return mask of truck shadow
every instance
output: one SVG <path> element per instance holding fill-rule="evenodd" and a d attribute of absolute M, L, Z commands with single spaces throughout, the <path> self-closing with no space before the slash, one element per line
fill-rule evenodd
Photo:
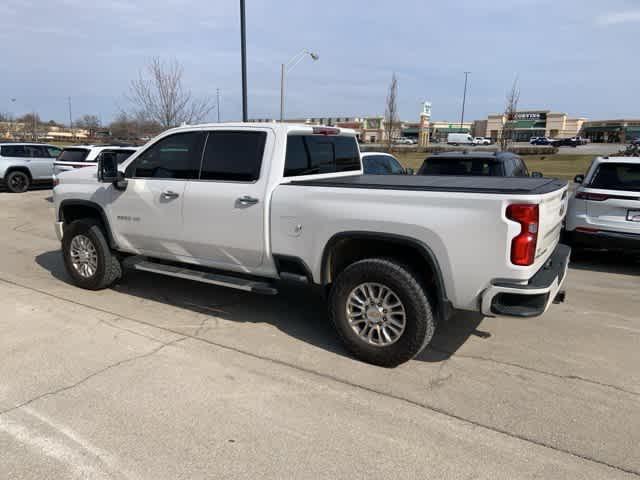
<path fill-rule="evenodd" d="M 215 327 L 209 329 L 208 325 L 215 325 L 218 319 L 241 323 L 269 324 L 291 337 L 339 355 L 351 358 L 340 342 L 327 315 L 326 301 L 319 295 L 308 288 L 285 284 L 279 285 L 279 296 L 264 296 L 146 272 L 128 271 L 123 280 L 114 286 L 112 290 L 142 299 L 146 302 L 156 302 L 211 317 L 210 321 L 202 321 L 202 328 L 198 328 L 193 335 L 213 339 L 215 334 Z M 446 360 L 462 346 L 471 335 L 487 336 L 476 329 L 482 317 L 464 314 L 453 317 L 434 337 L 432 344 L 415 359 L 427 362 L 440 362 Z M 60 251 L 51 251 L 39 255 L 35 260 L 38 265 L 51 273 L 54 278 L 66 283 L 71 283 L 66 273 Z"/>
<path fill-rule="evenodd" d="M 640 275 L 640 253 L 634 254 L 600 250 L 588 250 L 573 250 L 571 257 L 570 268 L 578 270 L 587 270 L 597 272 L 631 275 Z"/>

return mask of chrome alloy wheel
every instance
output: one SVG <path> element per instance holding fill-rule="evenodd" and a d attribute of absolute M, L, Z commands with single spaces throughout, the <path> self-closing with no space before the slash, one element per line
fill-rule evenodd
<path fill-rule="evenodd" d="M 71 240 L 70 249 L 71 262 L 76 272 L 81 276 L 85 278 L 90 278 L 94 276 L 97 271 L 98 265 L 98 255 L 95 247 L 89 238 L 84 235 L 77 235 Z"/>
<path fill-rule="evenodd" d="M 378 283 L 363 283 L 354 288 L 348 296 L 346 310 L 347 318 L 352 329 L 362 340 L 371 345 L 383 347 L 388 346 L 399 340 L 406 327 L 406 312 L 402 302 L 395 292 L 386 286 Z"/>

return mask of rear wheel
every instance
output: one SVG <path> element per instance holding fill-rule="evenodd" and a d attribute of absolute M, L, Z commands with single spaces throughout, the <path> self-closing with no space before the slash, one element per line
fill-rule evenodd
<path fill-rule="evenodd" d="M 6 186 L 9 191 L 13 193 L 23 193 L 27 191 L 31 183 L 29 175 L 25 172 L 21 171 L 13 171 L 7 176 L 6 181 Z"/>
<path fill-rule="evenodd" d="M 358 358 L 366 362 L 386 367 L 394 367 L 415 357 L 430 341 L 436 328 L 430 303 L 423 287 L 409 268 L 390 259 L 373 258 L 359 261 L 346 268 L 337 278 L 331 291 L 330 302 L 330 314 L 335 327 L 341 339 L 349 351 Z"/>
<path fill-rule="evenodd" d="M 62 242 L 62 248 L 66 270 L 76 286 L 91 290 L 99 290 L 107 287 L 121 277 L 122 273 L 120 262 L 110 249 L 100 223 L 92 219 L 73 221 L 65 230 Z"/>

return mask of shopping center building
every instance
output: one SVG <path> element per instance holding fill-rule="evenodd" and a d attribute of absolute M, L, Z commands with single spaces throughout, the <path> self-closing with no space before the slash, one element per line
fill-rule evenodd
<path fill-rule="evenodd" d="M 580 135 L 589 139 L 595 143 L 627 143 L 637 138 L 640 138 L 640 120 L 621 119 L 617 120 L 606 120 L 590 121 L 583 123 Z"/>
<path fill-rule="evenodd" d="M 583 118 L 576 118 L 570 117 L 565 113 L 559 113 L 546 110 L 528 110 L 516 112 L 515 120 L 511 123 L 512 140 L 518 142 L 525 142 L 534 137 L 566 138 L 578 135 L 587 119 Z M 502 132 L 507 121 L 505 115 L 501 114 L 489 115 L 486 122 L 486 128 L 483 136 L 488 137 L 496 141 L 502 137 Z"/>

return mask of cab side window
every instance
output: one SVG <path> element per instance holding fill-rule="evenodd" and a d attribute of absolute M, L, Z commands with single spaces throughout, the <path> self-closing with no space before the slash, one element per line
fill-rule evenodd
<path fill-rule="evenodd" d="M 203 132 L 190 132 L 178 133 L 165 137 L 152 145 L 127 167 L 126 174 L 128 178 L 176 179 L 186 180 L 198 178 L 205 136 Z"/>
<path fill-rule="evenodd" d="M 215 131 L 209 132 L 203 157 L 200 180 L 209 180 L 251 182 L 255 181 L 259 178 L 267 134 L 259 131 Z"/>

